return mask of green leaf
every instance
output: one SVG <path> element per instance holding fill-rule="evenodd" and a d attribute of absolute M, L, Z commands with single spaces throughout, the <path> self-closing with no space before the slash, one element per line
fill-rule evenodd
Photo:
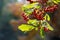
<path fill-rule="evenodd" d="M 19 26 L 18 27 L 19 30 L 27 32 L 28 31 L 32 31 L 30 30 L 34 29 L 34 26 L 25 24 L 23 24 Z"/>
<path fill-rule="evenodd" d="M 26 9 L 34 8 L 36 4 L 37 5 L 39 3 L 31 3 L 33 4 L 23 5 L 22 9 L 23 8 L 28 8 Z"/>
<path fill-rule="evenodd" d="M 53 31 L 54 30 L 46 20 L 41 21 L 42 23 L 42 27 L 46 27 L 51 31 Z"/>
<path fill-rule="evenodd" d="M 37 9 L 40 8 L 40 4 L 39 6 L 37 2 L 35 3 L 24 5 L 23 4 L 22 10 L 28 15 L 30 15 L 36 7 Z"/>
<path fill-rule="evenodd" d="M 44 28 L 42 27 L 41 26 L 40 33 L 41 38 L 44 38 L 45 36 Z"/>
<path fill-rule="evenodd" d="M 26 15 L 28 15 L 32 14 L 33 10 L 34 9 L 26 9 L 25 11 Z"/>
<path fill-rule="evenodd" d="M 35 18 L 35 20 L 30 20 L 26 23 L 36 26 L 40 25 L 39 24 L 39 20 L 38 22 Z"/>
<path fill-rule="evenodd" d="M 45 20 L 50 21 L 50 16 L 47 14 L 44 16 Z"/>
<path fill-rule="evenodd" d="M 38 31 L 38 27 L 35 27 L 35 30 Z"/>
<path fill-rule="evenodd" d="M 54 30 L 47 21 L 46 24 L 47 22 L 47 28 L 52 31 Z"/>
<path fill-rule="evenodd" d="M 60 0 L 52 0 L 53 2 L 57 4 L 60 3 Z"/>

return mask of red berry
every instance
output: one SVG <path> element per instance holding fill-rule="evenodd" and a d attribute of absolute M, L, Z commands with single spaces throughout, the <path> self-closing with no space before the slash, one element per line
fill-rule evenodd
<path fill-rule="evenodd" d="M 25 15 L 24 20 L 28 21 L 29 19 L 27 15 L 26 17 Z"/>
<path fill-rule="evenodd" d="M 59 6 L 56 5 L 51 6 L 47 7 L 43 10 L 46 12 L 54 12 L 57 8 Z"/>
<path fill-rule="evenodd" d="M 24 19 L 24 20 L 28 21 L 29 19 L 29 17 L 23 13 L 22 16 Z"/>
<path fill-rule="evenodd" d="M 45 3 L 49 0 L 38 0 L 40 4 L 41 3 L 44 4 Z"/>
<path fill-rule="evenodd" d="M 39 20 L 43 20 L 43 15 L 44 11 L 41 10 L 36 13 L 36 9 L 37 10 L 36 8 L 32 13 L 34 18 L 35 18 Z"/>
<path fill-rule="evenodd" d="M 44 31 L 47 32 L 49 31 L 48 28 L 44 27 Z"/>

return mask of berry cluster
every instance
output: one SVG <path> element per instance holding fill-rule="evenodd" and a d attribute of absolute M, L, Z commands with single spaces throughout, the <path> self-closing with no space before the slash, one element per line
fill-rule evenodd
<path fill-rule="evenodd" d="M 59 7 L 56 5 L 52 5 L 54 6 L 51 6 L 44 8 L 44 11 L 47 12 L 53 12 Z"/>
<path fill-rule="evenodd" d="M 29 18 L 25 13 L 22 13 L 22 16 L 26 22 L 27 20 L 28 22 Z"/>
<path fill-rule="evenodd" d="M 44 18 L 43 17 L 43 13 L 45 13 L 41 10 L 40 9 L 37 13 L 36 10 L 38 9 L 35 9 L 32 13 L 34 17 L 35 18 L 39 20 L 43 20 Z"/>
<path fill-rule="evenodd" d="M 42 5 L 43 7 L 42 9 L 37 9 L 35 8 L 32 13 L 31 16 L 30 15 L 29 18 L 25 13 L 22 13 L 22 16 L 26 22 L 27 20 L 28 22 L 30 16 L 32 19 L 33 18 L 34 20 L 34 18 L 38 20 L 44 20 L 44 13 L 46 12 L 50 13 L 49 12 L 51 13 L 55 11 L 56 9 L 57 11 L 58 6 L 59 5 L 55 4 L 52 6 L 45 7 Z M 42 4 L 46 3 L 48 0 L 37 0 Z M 51 31 L 46 27 L 45 27 L 42 29 L 46 32 Z M 33 2 L 32 0 L 26 0 L 29 1 L 30 3 L 34 3 Z M 37 28 L 40 29 L 40 27 Z"/>

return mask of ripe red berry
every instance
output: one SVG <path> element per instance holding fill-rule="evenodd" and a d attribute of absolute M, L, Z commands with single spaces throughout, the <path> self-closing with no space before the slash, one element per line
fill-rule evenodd
<path fill-rule="evenodd" d="M 38 9 L 35 9 L 32 13 L 33 17 L 37 19 L 38 20 L 43 20 L 43 15 L 44 11 L 40 10 L 37 12 L 35 11 Z"/>
<path fill-rule="evenodd" d="M 48 28 L 44 27 L 44 31 L 47 32 L 49 31 Z"/>
<path fill-rule="evenodd" d="M 22 12 L 22 16 L 26 22 L 27 21 L 29 20 L 29 17 L 23 13 Z"/>
<path fill-rule="evenodd" d="M 52 5 L 54 6 L 51 6 L 44 8 L 44 11 L 47 12 L 54 12 L 57 8 L 59 6 L 55 5 Z"/>

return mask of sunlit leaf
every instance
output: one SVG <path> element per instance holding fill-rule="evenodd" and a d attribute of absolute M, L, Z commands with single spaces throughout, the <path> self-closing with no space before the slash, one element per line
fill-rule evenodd
<path fill-rule="evenodd" d="M 21 24 L 23 25 L 18 26 L 18 29 L 22 31 L 26 31 L 24 32 L 28 31 L 32 31 L 30 30 L 34 29 L 34 26 L 29 25 L 25 24 Z"/>
<path fill-rule="evenodd" d="M 42 27 L 46 27 L 50 30 L 53 31 L 54 30 L 46 20 L 41 21 L 42 23 Z"/>
<path fill-rule="evenodd" d="M 26 23 L 31 24 L 35 26 L 38 26 L 39 25 L 39 21 L 35 20 L 30 20 Z"/>
<path fill-rule="evenodd" d="M 53 2 L 57 4 L 60 3 L 60 0 L 52 0 Z"/>
<path fill-rule="evenodd" d="M 38 27 L 35 27 L 35 30 L 38 30 Z"/>
<path fill-rule="evenodd" d="M 36 7 L 37 9 L 40 8 L 40 4 L 39 6 L 38 3 L 31 3 L 33 4 L 23 5 L 22 10 L 28 15 L 30 15 Z"/>
<path fill-rule="evenodd" d="M 47 28 L 52 31 L 54 30 L 47 21 L 46 24 L 47 22 Z"/>
<path fill-rule="evenodd" d="M 50 21 L 50 17 L 47 13 L 44 17 L 45 20 Z"/>
<path fill-rule="evenodd" d="M 36 4 L 39 4 L 37 3 L 33 3 L 28 5 L 23 5 L 23 8 L 25 8 L 29 9 L 35 7 Z"/>
<path fill-rule="evenodd" d="M 45 36 L 44 29 L 45 28 L 41 27 L 40 31 L 40 35 L 43 39 Z"/>
<path fill-rule="evenodd" d="M 23 12 L 27 13 L 25 14 L 28 15 L 32 14 L 33 10 L 34 9 L 27 9 Z"/>

